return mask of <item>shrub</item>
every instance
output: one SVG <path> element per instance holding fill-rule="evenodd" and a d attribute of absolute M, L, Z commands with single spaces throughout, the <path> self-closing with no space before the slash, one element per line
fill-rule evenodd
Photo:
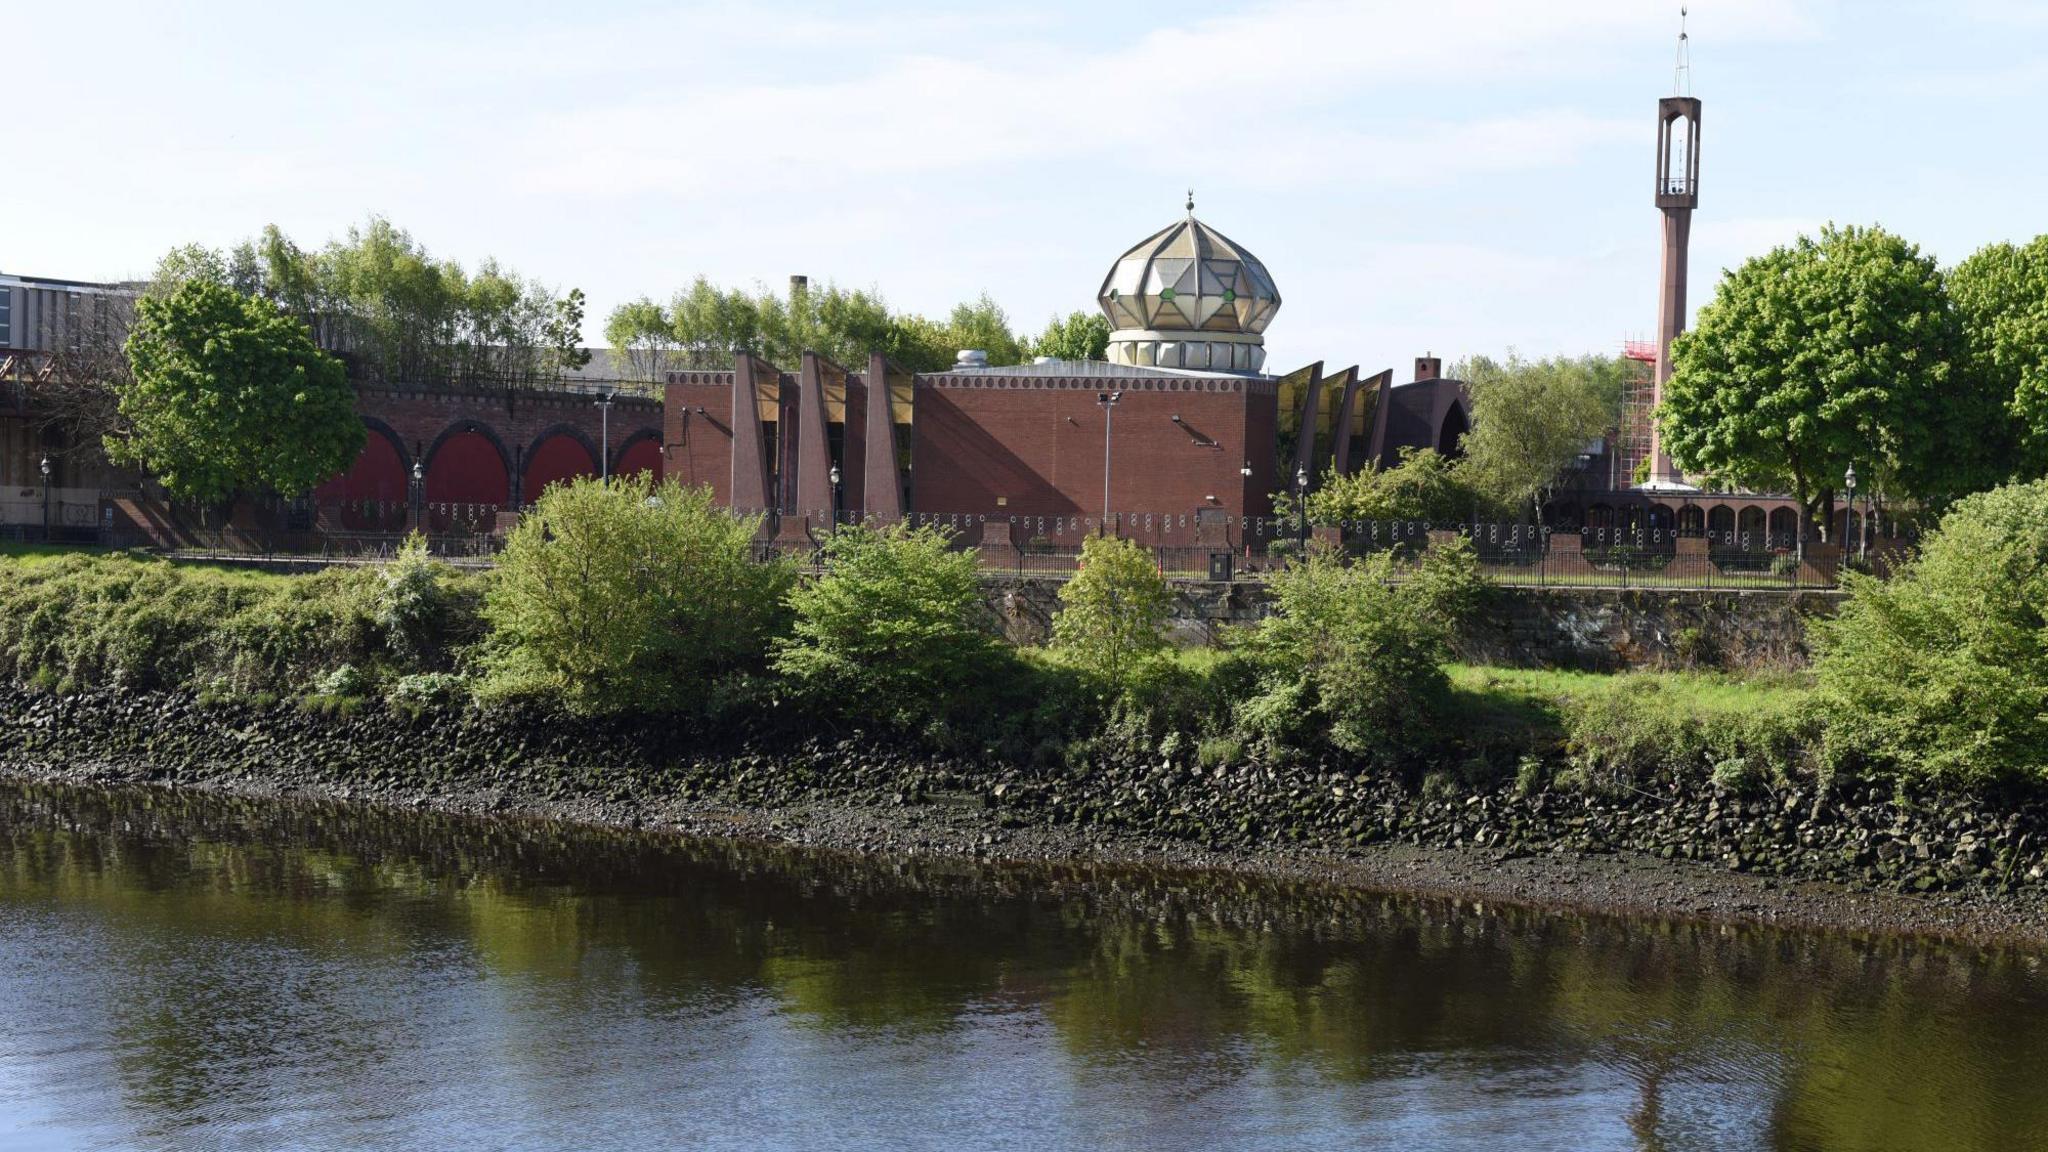
<path fill-rule="evenodd" d="M 843 714 L 905 728 L 928 728 L 934 720 L 943 726 L 962 711 L 982 705 L 981 689 L 996 671 L 1000 656 L 995 639 L 979 625 L 984 613 L 975 553 L 950 548 L 947 534 L 930 526 L 913 529 L 898 526 L 882 530 L 859 526 L 835 532 L 822 547 L 823 573 L 787 595 L 794 618 L 790 634 L 775 645 L 774 669 L 822 704 Z"/>
<path fill-rule="evenodd" d="M 1238 727 L 1256 746 L 1269 755 L 1289 748 L 1311 750 L 1323 744 L 1360 759 L 1392 766 L 1434 745 L 1450 684 L 1442 667 L 1456 630 L 1479 594 L 1476 564 L 1470 548 L 1462 543 L 1429 551 L 1418 566 L 1403 570 L 1394 558 L 1382 553 L 1350 566 L 1324 553 L 1283 572 L 1273 583 L 1277 613 L 1262 623 L 1246 644 L 1246 654 L 1259 671 L 1256 692 L 1237 706 Z"/>
<path fill-rule="evenodd" d="M 1122 692 L 1133 669 L 1165 646 L 1163 630 L 1171 609 L 1173 593 L 1151 554 L 1134 541 L 1102 535 L 1084 540 L 1078 572 L 1059 590 L 1061 609 L 1053 621 L 1053 646 L 1079 667 L 1101 679 L 1113 691 Z"/>
<path fill-rule="evenodd" d="M 1745 791 L 1767 780 L 1789 781 L 1810 774 L 1820 742 L 1819 715 L 1806 691 L 1756 681 L 1736 682 L 1713 676 L 1626 674 L 1601 683 L 1598 689 L 1566 700 L 1563 713 L 1574 781 L 1597 792 L 1647 789 L 1672 781 L 1695 783 L 1706 780 Z"/>
<path fill-rule="evenodd" d="M 2007 778 L 2048 781 L 2048 480 L 1996 489 L 1961 500 L 1924 540 L 1920 555 L 1887 581 L 1852 573 L 1843 577 L 1847 597 L 1833 620 L 1815 621 L 1816 670 L 1823 699 L 1832 718 L 1828 741 L 1829 763 L 1865 771 L 1922 775 L 1964 784 Z"/>
<path fill-rule="evenodd" d="M 459 675 L 442 672 L 426 672 L 403 676 L 393 681 L 386 693 L 386 699 L 394 705 L 414 712 L 446 707 L 459 701 L 467 690 L 466 681 Z"/>
<path fill-rule="evenodd" d="M 394 559 L 382 567 L 371 613 L 389 651 L 400 660 L 413 665 L 425 662 L 431 654 L 445 653 L 455 595 L 447 585 L 451 569 L 430 557 L 424 536 L 415 531 L 406 538 Z"/>
<path fill-rule="evenodd" d="M 509 536 L 483 610 L 490 627 L 484 693 L 493 698 L 534 694 L 556 695 L 579 711 L 670 710 L 700 702 L 715 678 L 759 666 L 783 621 L 782 599 L 794 576 L 789 563 L 753 561 L 752 544 L 761 520 L 737 516 L 715 505 L 710 490 L 639 478 L 585 479 L 551 487 Z"/>
<path fill-rule="evenodd" d="M 1310 521 L 1321 525 L 1363 521 L 1422 521 L 1448 523 L 1467 520 L 1487 506 L 1458 462 L 1429 448 L 1403 448 L 1399 463 L 1390 469 L 1368 468 L 1347 476 L 1331 472 L 1308 498 Z"/>

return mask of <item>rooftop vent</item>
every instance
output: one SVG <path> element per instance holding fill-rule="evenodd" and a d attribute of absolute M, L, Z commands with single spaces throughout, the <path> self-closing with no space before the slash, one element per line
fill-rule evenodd
<path fill-rule="evenodd" d="M 989 366 L 988 354 L 985 350 L 975 349 L 962 349 L 957 353 L 955 365 L 955 369 L 985 368 Z"/>

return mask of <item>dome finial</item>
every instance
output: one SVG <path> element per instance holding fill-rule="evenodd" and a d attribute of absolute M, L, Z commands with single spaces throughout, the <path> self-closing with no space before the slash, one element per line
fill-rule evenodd
<path fill-rule="evenodd" d="M 1191 217 L 1194 212 L 1194 192 L 1190 186 L 1187 193 L 1186 210 Z"/>

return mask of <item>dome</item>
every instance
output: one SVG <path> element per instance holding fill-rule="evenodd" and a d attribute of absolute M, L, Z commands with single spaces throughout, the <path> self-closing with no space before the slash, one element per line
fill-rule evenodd
<path fill-rule="evenodd" d="M 1264 359 L 1262 334 L 1282 302 L 1270 274 L 1256 256 L 1194 217 L 1190 215 L 1136 245 L 1117 260 L 1104 281 L 1097 300 L 1113 326 L 1108 356 L 1112 362 L 1153 366 L 1247 372 L 1260 370 Z"/>

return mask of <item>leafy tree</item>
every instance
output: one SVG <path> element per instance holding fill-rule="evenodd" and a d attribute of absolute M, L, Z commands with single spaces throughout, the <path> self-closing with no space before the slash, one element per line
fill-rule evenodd
<path fill-rule="evenodd" d="M 627 363 L 636 380 L 661 382 L 680 346 L 673 318 L 666 308 L 645 297 L 620 304 L 611 312 L 605 327 L 605 337 L 610 347 Z"/>
<path fill-rule="evenodd" d="M 1013 332 L 1006 313 L 985 291 L 974 301 L 956 305 L 950 315 L 947 327 L 955 352 L 961 349 L 978 349 L 986 352 L 991 365 L 1017 365 L 1025 360 L 1025 349 Z"/>
<path fill-rule="evenodd" d="M 893 316 L 883 350 L 888 359 L 900 367 L 913 372 L 938 372 L 955 364 L 958 348 L 949 327 L 917 314 Z"/>
<path fill-rule="evenodd" d="M 1951 270 L 1948 289 L 1960 317 L 1968 348 L 1966 363 L 1973 395 L 2004 403 L 2014 419 L 2018 458 L 2007 462 L 2034 476 L 2048 470 L 2048 234 L 2022 247 L 2003 242 L 1985 247 Z"/>
<path fill-rule="evenodd" d="M 117 384 L 116 402 L 127 429 L 104 442 L 111 460 L 147 469 L 177 496 L 212 503 L 245 488 L 268 488 L 293 497 L 352 465 L 366 435 L 354 408 L 354 394 L 342 365 L 318 350 L 305 327 L 266 302 L 247 297 L 217 281 L 195 278 L 138 302 L 135 323 L 124 346 L 133 374 Z"/>
<path fill-rule="evenodd" d="M 1819 688 L 1830 723 L 1827 740 L 1830 759 L 1840 766 L 1891 769 L 1965 784 L 2013 776 L 2048 783 L 2048 577 L 2048 480 L 1997 488 L 1959 501 L 1924 542 L 1918 557 L 1888 581 L 1846 572 L 1846 598 L 1834 619 L 1814 621 Z"/>
<path fill-rule="evenodd" d="M 794 577 L 787 562 L 756 563 L 751 554 L 760 519 L 737 516 L 715 504 L 710 488 L 686 488 L 672 479 L 656 485 L 645 475 L 602 481 L 586 477 L 549 488 L 508 538 L 483 610 L 491 629 L 487 696 L 558 695 L 582 711 L 661 711 L 685 708 L 719 678 L 760 665 L 784 618 L 781 602 Z"/>
<path fill-rule="evenodd" d="M 1028 343 L 1028 355 L 1070 361 L 1105 360 L 1111 329 L 1107 318 L 1096 311 L 1074 311 L 1063 319 L 1056 317 L 1049 320 L 1045 330 Z"/>
<path fill-rule="evenodd" d="M 1545 495 L 1588 444 L 1597 442 L 1618 421 L 1627 367 L 1620 358 L 1589 355 L 1526 361 L 1511 352 L 1505 363 L 1479 356 L 1461 367 L 1458 375 L 1467 382 L 1472 404 L 1472 429 L 1463 437 L 1464 475 L 1495 503 L 1507 508 L 1526 508 L 1539 517 Z"/>
<path fill-rule="evenodd" d="M 983 607 L 975 552 L 952 549 L 946 533 L 929 526 L 913 529 L 898 525 L 885 530 L 856 527 L 835 532 L 823 547 L 823 575 L 792 590 L 787 599 L 795 615 L 791 635 L 776 645 L 774 668 L 817 698 L 852 714 L 907 728 L 918 728 L 977 701 L 978 688 L 997 658 L 996 640 L 979 625 Z"/>
<path fill-rule="evenodd" d="M 1937 500 L 1953 491 L 1985 434 L 1975 405 L 1954 395 L 1952 364 L 1960 349 L 1960 332 L 1933 258 L 1880 228 L 1830 228 L 1748 262 L 1727 275 L 1691 330 L 1674 347 L 1674 371 L 1658 415 L 1665 444 L 1680 467 L 1718 482 L 1760 486 L 1789 485 L 1809 523 L 1849 465 L 1896 487 L 1902 494 Z"/>
<path fill-rule="evenodd" d="M 1128 539 L 1097 534 L 1083 541 L 1079 570 L 1059 591 L 1061 609 L 1053 621 L 1053 645 L 1116 690 L 1123 690 L 1133 669 L 1166 646 L 1163 630 L 1172 608 L 1172 592 L 1149 550 Z"/>
<path fill-rule="evenodd" d="M 752 296 L 741 290 L 722 290 L 700 275 L 687 291 L 676 296 L 669 310 L 675 340 L 682 349 L 692 355 L 698 364 L 707 364 L 722 359 L 728 362 L 737 351 L 763 356 L 768 350 L 764 339 L 760 306 Z"/>
<path fill-rule="evenodd" d="M 1369 468 L 1346 477 L 1330 472 L 1307 499 L 1311 522 L 1321 524 L 1369 521 L 1425 521 L 1442 524 L 1465 521 L 1484 508 L 1487 502 L 1473 487 L 1466 465 L 1438 454 L 1433 448 L 1403 448 L 1399 465 L 1388 469 Z"/>
<path fill-rule="evenodd" d="M 1384 767 L 1400 767 L 1428 749 L 1442 723 L 1450 686 L 1443 668 L 1458 627 L 1474 606 L 1479 588 L 1475 556 L 1463 541 L 1426 552 L 1420 564 L 1404 571 L 1392 553 L 1378 553 L 1352 565 L 1321 551 L 1274 577 L 1275 614 L 1263 621 L 1244 646 L 1258 673 L 1258 691 L 1238 704 L 1237 725 L 1264 752 L 1315 751 L 1325 746 Z"/>

